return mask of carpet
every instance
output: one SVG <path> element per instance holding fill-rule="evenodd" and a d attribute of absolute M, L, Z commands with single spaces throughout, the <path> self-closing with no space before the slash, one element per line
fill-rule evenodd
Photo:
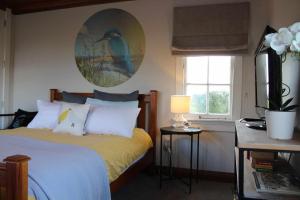
<path fill-rule="evenodd" d="M 194 180 L 192 187 L 192 192 L 190 195 L 188 192 L 188 186 L 185 185 L 180 181 L 176 179 L 174 180 L 163 181 L 162 189 L 159 188 L 159 176 L 140 173 L 136 178 L 116 192 L 112 194 L 112 200 L 154 200 L 152 199 L 161 200 L 233 200 L 233 189 L 234 185 L 231 183 L 227 183 L 211 181 L 201 180 L 197 183 Z"/>

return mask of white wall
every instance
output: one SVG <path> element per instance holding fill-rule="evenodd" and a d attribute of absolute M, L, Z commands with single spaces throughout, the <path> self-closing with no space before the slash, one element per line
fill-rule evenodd
<path fill-rule="evenodd" d="M 272 11 L 271 14 L 271 25 L 276 29 L 278 29 L 282 27 L 285 27 L 295 22 L 300 20 L 299 9 L 300 11 L 300 1 L 298 0 L 271 0 Z"/>
<path fill-rule="evenodd" d="M 171 94 L 175 94 L 176 78 L 175 57 L 171 55 L 170 47 L 172 32 L 172 10 L 174 5 L 185 5 L 207 3 L 239 2 L 244 0 L 175 0 L 139 0 L 119 3 L 90 6 L 22 15 L 18 15 L 14 17 L 15 38 L 14 55 L 13 105 L 14 109 L 21 108 L 35 111 L 35 99 L 49 99 L 48 88 L 56 88 L 69 91 L 91 91 L 95 89 L 111 92 L 128 92 L 138 89 L 142 92 L 147 92 L 151 89 L 159 90 L 158 127 L 169 125 L 169 120 L 171 116 L 169 107 Z M 83 23 L 93 14 L 107 8 L 119 8 L 127 11 L 136 17 L 144 29 L 146 40 L 146 53 L 141 66 L 135 75 L 128 81 L 118 86 L 111 88 L 101 88 L 88 83 L 80 73 L 75 64 L 74 51 L 75 38 Z M 270 21 L 270 0 L 251 0 L 251 11 L 249 41 L 250 47 L 248 55 L 243 56 L 243 79 L 242 116 L 255 117 L 254 62 L 253 52 L 265 27 Z M 214 131 L 205 133 L 201 137 L 201 169 L 233 172 L 233 164 L 234 128 L 232 123 L 223 125 L 216 129 L 217 124 L 212 124 Z M 185 151 L 189 150 L 188 143 L 178 143 L 177 157 L 179 161 L 175 161 L 176 166 L 185 166 Z"/>

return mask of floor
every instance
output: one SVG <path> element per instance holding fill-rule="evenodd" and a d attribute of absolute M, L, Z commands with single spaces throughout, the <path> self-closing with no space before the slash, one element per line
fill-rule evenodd
<path fill-rule="evenodd" d="M 198 183 L 193 183 L 192 193 L 188 195 L 188 187 L 178 180 L 167 181 L 163 182 L 162 189 L 159 189 L 159 180 L 158 176 L 153 176 L 145 174 L 141 174 L 130 183 L 122 188 L 117 192 L 112 195 L 112 200 L 169 200 L 229 200 L 233 200 L 233 183 L 227 183 L 208 181 L 203 180 Z"/>

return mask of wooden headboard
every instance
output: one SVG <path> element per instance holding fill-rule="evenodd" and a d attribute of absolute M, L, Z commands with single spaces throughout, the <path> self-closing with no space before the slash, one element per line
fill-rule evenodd
<path fill-rule="evenodd" d="M 151 90 L 149 94 L 139 94 L 138 101 L 139 99 L 139 106 L 141 109 L 137 121 L 137 126 L 138 128 L 142 128 L 146 130 L 150 136 L 153 142 L 155 148 L 156 141 L 157 121 L 157 96 L 158 92 L 155 90 Z M 62 99 L 62 93 L 57 89 L 50 89 L 50 101 L 61 101 Z M 94 93 L 72 93 L 71 91 L 71 94 L 75 94 L 88 97 L 94 97 Z"/>

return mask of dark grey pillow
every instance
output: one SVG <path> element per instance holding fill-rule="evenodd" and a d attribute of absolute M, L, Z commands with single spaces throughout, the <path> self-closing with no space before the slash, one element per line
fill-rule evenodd
<path fill-rule="evenodd" d="M 138 100 L 139 92 L 138 90 L 137 90 L 133 92 L 128 94 L 112 93 L 108 93 L 96 90 L 94 90 L 94 98 L 107 101 L 134 101 Z"/>
<path fill-rule="evenodd" d="M 82 96 L 74 94 L 69 93 L 65 91 L 63 91 L 62 94 L 62 101 L 70 103 L 74 103 L 83 104 L 86 102 L 87 97 Z"/>
<path fill-rule="evenodd" d="M 33 119 L 36 116 L 37 112 L 29 112 L 24 110 L 18 109 L 16 113 L 15 111 L 15 116 L 13 120 L 10 125 L 9 125 L 7 129 L 12 129 L 22 127 L 26 127 Z"/>

